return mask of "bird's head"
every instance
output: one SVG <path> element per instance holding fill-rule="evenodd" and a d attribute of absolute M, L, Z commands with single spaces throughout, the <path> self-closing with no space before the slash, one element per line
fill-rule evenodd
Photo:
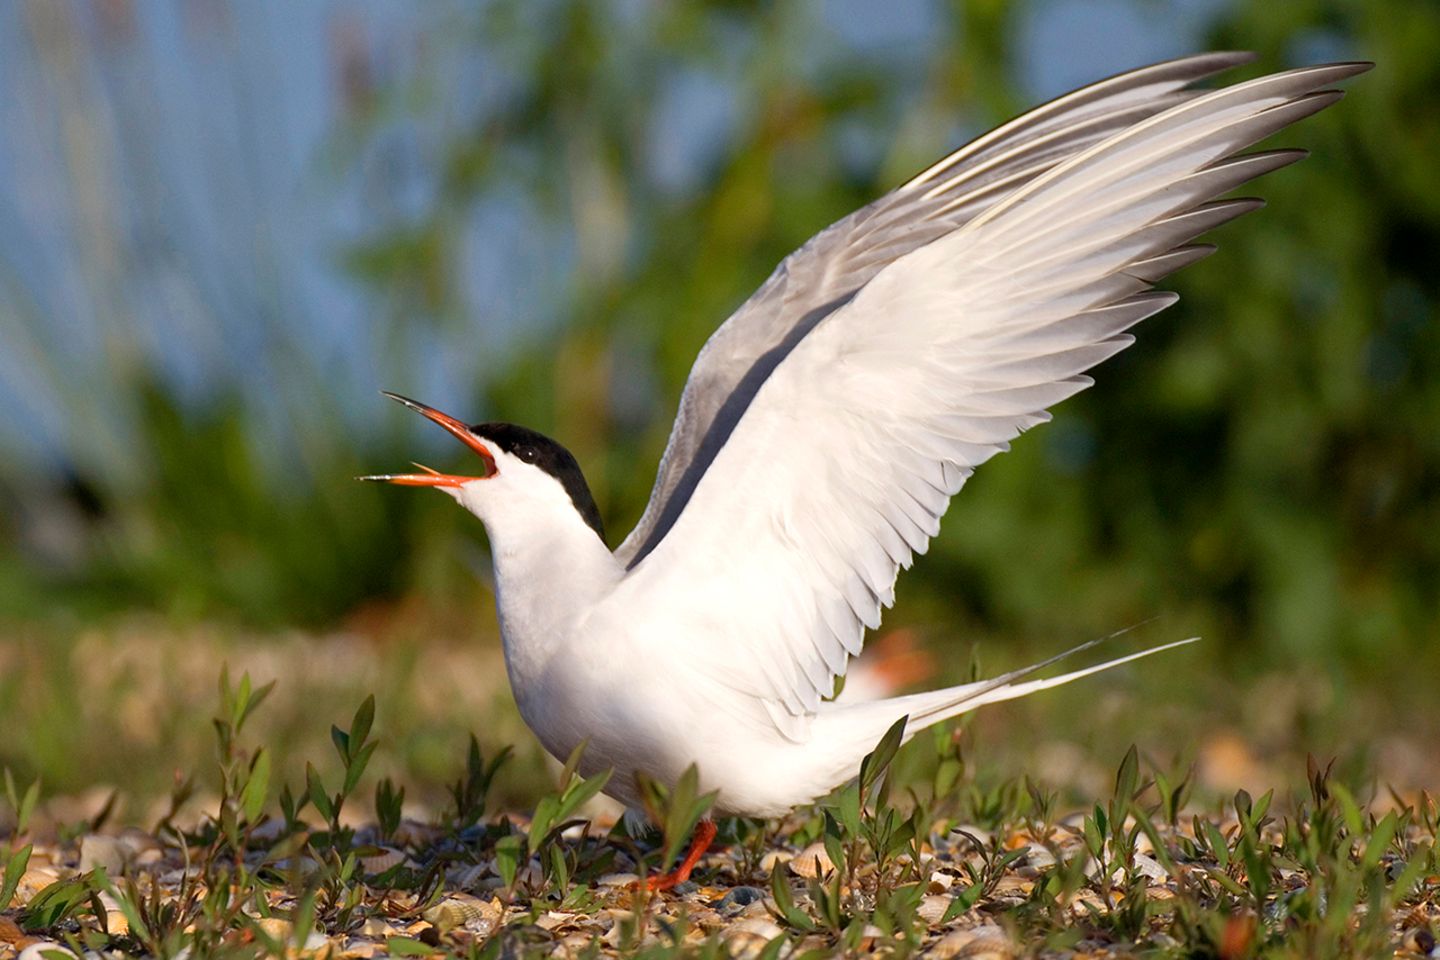
<path fill-rule="evenodd" d="M 604 541 L 604 533 L 598 509 L 574 457 L 559 443 L 535 431 L 514 424 L 497 422 L 468 425 L 432 407 L 387 391 L 383 394 L 415 411 L 444 428 L 474 452 L 481 460 L 482 472 L 475 476 L 447 474 L 419 464 L 414 465 L 422 472 L 365 476 L 357 479 L 411 486 L 433 487 L 448 493 L 492 529 L 506 518 L 520 517 L 524 523 L 574 513 Z"/>

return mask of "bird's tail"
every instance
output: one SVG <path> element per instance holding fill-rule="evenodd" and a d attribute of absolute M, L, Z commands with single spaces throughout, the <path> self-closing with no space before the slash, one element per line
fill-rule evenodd
<path fill-rule="evenodd" d="M 830 704 L 816 719 L 832 728 L 822 736 L 837 738 L 832 743 L 852 739 L 856 751 L 850 772 L 895 721 L 907 716 L 906 739 L 935 724 L 989 704 L 1015 699 L 1058 686 L 1158 653 L 1196 642 L 1197 637 L 1167 643 L 1050 678 L 1025 679 L 1057 662 L 1086 651 L 1126 631 L 1089 641 L 1037 663 L 993 678 L 920 693 L 867 702 Z"/>

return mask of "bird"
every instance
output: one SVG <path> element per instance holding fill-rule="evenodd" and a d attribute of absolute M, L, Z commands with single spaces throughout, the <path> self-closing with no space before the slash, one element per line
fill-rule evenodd
<path fill-rule="evenodd" d="M 1177 301 L 1154 284 L 1215 251 L 1196 237 L 1263 204 L 1229 192 L 1306 155 L 1292 148 L 1245 152 L 1261 140 L 1341 99 L 1334 85 L 1374 66 L 1353 61 L 1294 68 L 1211 89 L 1201 82 L 1255 59 L 1243 52 L 1211 51 L 1120 73 L 1050 101 L 971 141 L 892 191 L 824 229 L 788 256 L 707 340 L 689 373 L 647 507 L 633 531 L 612 551 L 597 506 L 574 456 L 556 440 L 506 421 L 470 424 L 400 394 L 384 394 L 444 428 L 479 457 L 480 471 L 459 476 L 416 464 L 417 471 L 359 478 L 443 491 L 480 519 L 488 535 L 505 666 L 520 714 L 546 750 L 561 759 L 584 743 L 580 772 L 613 771 L 605 792 L 633 809 L 641 803 L 638 774 L 672 785 L 693 765 L 718 814 L 771 818 L 820 798 L 854 776 L 860 760 L 899 719 L 909 735 L 983 705 L 1030 695 L 1193 640 L 1168 643 L 1046 679 L 1032 674 L 1099 641 L 993 679 L 878 699 L 834 697 L 837 682 L 894 599 L 895 581 L 937 534 L 950 500 L 979 466 L 1050 417 L 1049 409 L 1092 384 L 1085 372 L 1133 343 L 1131 328 Z M 680 865 L 651 884 L 664 890 L 686 880 L 717 831 L 707 815 Z"/>

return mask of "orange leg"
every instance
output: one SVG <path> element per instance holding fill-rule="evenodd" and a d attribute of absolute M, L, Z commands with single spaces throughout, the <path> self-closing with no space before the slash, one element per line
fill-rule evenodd
<path fill-rule="evenodd" d="M 701 857 L 711 845 L 717 835 L 717 828 L 712 819 L 704 818 L 697 824 L 689 850 L 683 860 L 675 870 L 667 874 L 649 877 L 646 882 L 647 888 L 652 891 L 668 890 L 688 880 L 692 871 Z"/>

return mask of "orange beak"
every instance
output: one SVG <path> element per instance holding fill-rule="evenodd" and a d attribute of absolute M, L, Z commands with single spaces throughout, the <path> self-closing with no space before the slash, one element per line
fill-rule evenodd
<path fill-rule="evenodd" d="M 414 464 L 422 473 L 361 476 L 359 480 L 391 483 L 399 485 L 436 487 L 458 487 L 473 480 L 487 478 L 496 474 L 496 466 L 493 455 L 480 439 L 476 437 L 466 425 L 457 419 L 426 405 L 394 393 L 382 391 L 383 395 L 412 409 L 444 428 L 478 455 L 484 464 L 485 472 L 478 477 L 444 474 L 421 464 Z"/>

